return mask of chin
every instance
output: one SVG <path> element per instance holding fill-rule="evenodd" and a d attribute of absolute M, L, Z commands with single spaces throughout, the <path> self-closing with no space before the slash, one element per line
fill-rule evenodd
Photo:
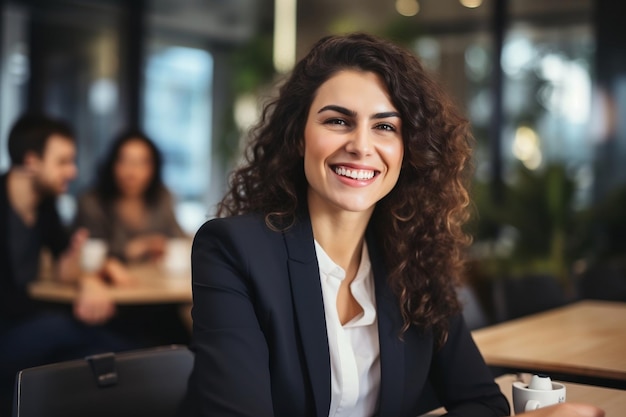
<path fill-rule="evenodd" d="M 63 192 L 65 192 L 60 189 L 60 187 L 56 187 L 51 185 L 42 185 L 40 184 L 37 188 L 37 192 L 40 196 L 45 198 L 50 197 L 55 197 Z"/>
<path fill-rule="evenodd" d="M 337 204 L 337 206 L 346 211 L 351 212 L 355 212 L 355 213 L 368 211 L 372 209 L 372 207 L 376 204 L 370 204 L 365 202 L 359 203 L 354 202 L 351 202 L 342 204 L 341 203 Z"/>

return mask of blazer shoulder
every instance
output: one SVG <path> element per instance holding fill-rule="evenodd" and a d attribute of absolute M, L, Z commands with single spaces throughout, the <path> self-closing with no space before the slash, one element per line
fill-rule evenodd
<path fill-rule="evenodd" d="M 198 230 L 194 239 L 197 243 L 213 239 L 217 239 L 223 243 L 230 242 L 240 245 L 247 246 L 251 244 L 259 245 L 260 244 L 274 242 L 278 239 L 282 240 L 282 233 L 272 230 L 265 224 L 264 217 L 259 214 L 247 214 L 222 218 L 216 218 L 206 221 Z"/>

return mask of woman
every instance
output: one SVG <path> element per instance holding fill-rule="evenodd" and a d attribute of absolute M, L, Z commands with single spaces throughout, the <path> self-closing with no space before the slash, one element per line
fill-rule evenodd
<path fill-rule="evenodd" d="M 103 239 L 108 247 L 108 255 L 100 274 L 113 285 L 127 285 L 134 279 L 127 268 L 128 263 L 156 261 L 164 255 L 168 238 L 186 237 L 175 218 L 172 197 L 161 180 L 161 156 L 155 144 L 143 132 L 132 130 L 121 135 L 114 141 L 99 170 L 95 186 L 80 198 L 74 226 L 88 230 L 90 238 Z M 136 339 L 140 346 L 169 343 L 185 343 L 189 341 L 188 331 L 181 319 L 178 305 L 152 305 L 117 308 L 117 317 L 109 326 Z"/>
<path fill-rule="evenodd" d="M 109 252 L 107 267 L 113 280 L 125 281 L 126 273 L 122 270 L 121 263 L 159 259 L 163 255 L 168 238 L 184 237 L 184 233 L 176 221 L 173 208 L 173 199 L 161 180 L 161 156 L 155 144 L 145 135 L 138 131 L 129 131 L 115 139 L 98 173 L 95 187 L 80 198 L 75 226 L 87 228 L 92 238 L 100 238 L 106 241 Z"/>
<path fill-rule="evenodd" d="M 219 206 L 218 215 L 225 217 L 207 222 L 195 236 L 192 258 L 194 300 L 192 349 L 197 354 L 182 414 L 198 416 L 415 416 L 432 408 L 427 393 L 434 393 L 452 416 L 507 416 L 510 411 L 463 322 L 454 287 L 461 272 L 461 253 L 469 240 L 461 230 L 469 200 L 466 186 L 471 149 L 468 126 L 412 54 L 388 42 L 361 33 L 321 39 L 295 68 L 275 99 L 266 107 L 249 149 L 247 164 L 234 172 L 229 191 Z"/>

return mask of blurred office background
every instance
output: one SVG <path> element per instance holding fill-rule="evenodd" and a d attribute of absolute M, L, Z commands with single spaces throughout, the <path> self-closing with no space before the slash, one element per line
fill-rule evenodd
<path fill-rule="evenodd" d="M 0 171 L 7 169 L 6 134 L 15 118 L 25 110 L 42 110 L 72 122 L 79 141 L 79 178 L 59 204 L 68 218 L 72 216 L 74 195 L 89 185 L 101 155 L 114 135 L 129 125 L 141 126 L 157 143 L 165 156 L 164 180 L 176 196 L 178 220 L 190 235 L 212 214 L 250 125 L 256 119 L 262 101 L 273 93 L 271 87 L 322 34 L 359 30 L 379 34 L 411 47 L 448 89 L 470 119 L 476 139 L 474 196 L 476 213 L 468 229 L 474 234 L 468 280 L 486 321 L 500 321 L 583 297 L 626 300 L 625 265 L 626 245 L 626 139 L 626 26 L 620 20 L 626 13 L 625 3 L 607 0 L 112 0 L 0 0 Z"/>

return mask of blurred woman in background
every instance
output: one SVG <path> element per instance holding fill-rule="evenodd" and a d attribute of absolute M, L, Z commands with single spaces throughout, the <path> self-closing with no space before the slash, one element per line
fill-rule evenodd
<path fill-rule="evenodd" d="M 164 256 L 168 239 L 187 237 L 175 219 L 173 198 L 161 178 L 162 160 L 161 155 L 155 143 L 141 131 L 131 130 L 120 135 L 114 140 L 97 173 L 94 186 L 79 198 L 77 213 L 74 224 L 76 228 L 88 229 L 90 238 L 103 240 L 109 250 L 101 272 L 102 276 L 112 285 L 126 285 L 135 280 L 128 268 L 129 264 L 143 262 L 156 262 Z M 186 334 L 177 311 L 178 306 L 162 305 L 130 307 L 123 311 L 119 311 L 117 320 L 123 329 L 136 336 L 139 326 L 145 334 L 144 338 L 152 343 L 163 343 L 186 342 Z"/>
<path fill-rule="evenodd" d="M 161 176 L 162 159 L 159 151 L 153 141 L 140 131 L 128 131 L 115 140 L 100 169 L 93 188 L 80 198 L 76 222 L 77 227 L 86 227 L 90 232 L 90 237 L 104 239 L 108 246 L 110 256 L 124 262 L 142 261 L 157 259 L 163 255 L 167 238 L 184 237 L 184 233 L 177 222 L 174 213 L 172 196 L 163 183 Z"/>

